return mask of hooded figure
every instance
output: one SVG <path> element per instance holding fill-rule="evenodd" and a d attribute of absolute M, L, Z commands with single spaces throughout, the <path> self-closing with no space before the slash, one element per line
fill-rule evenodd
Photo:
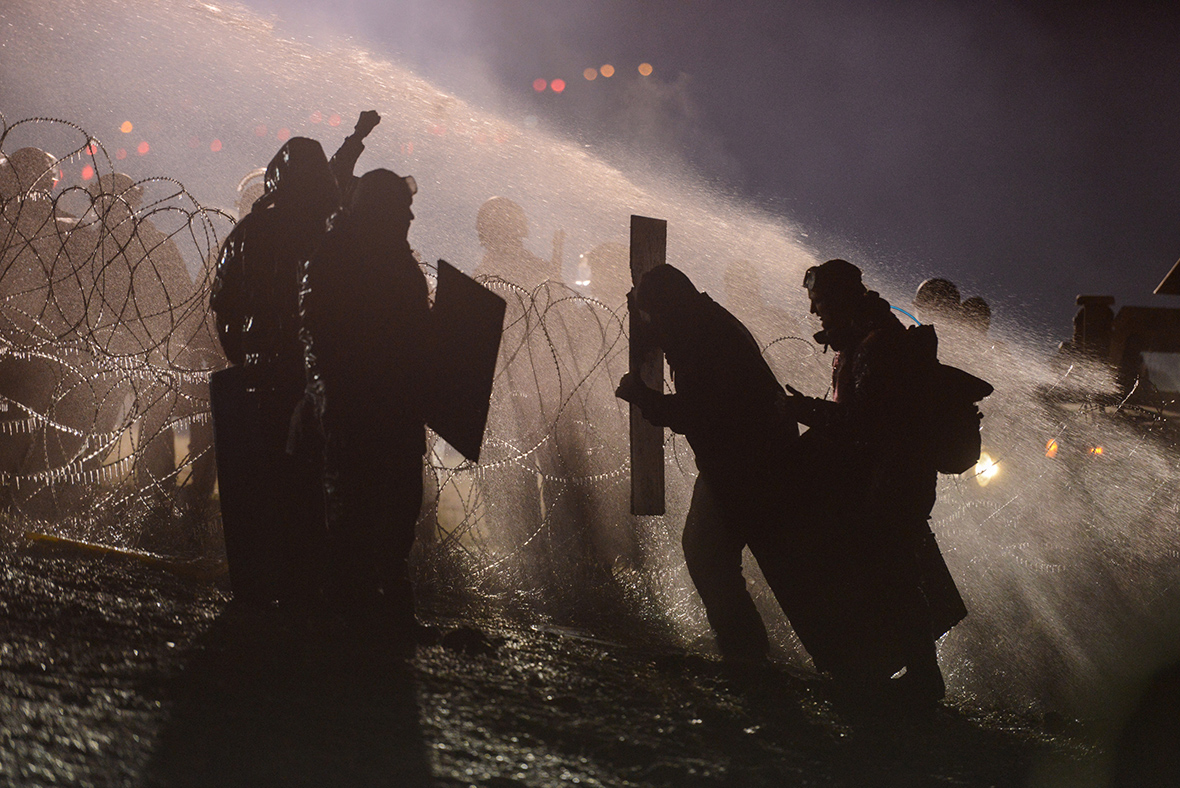
<path fill-rule="evenodd" d="M 647 421 L 685 435 L 694 453 L 699 472 L 682 536 L 687 567 L 704 604 L 723 657 L 754 660 L 766 658 L 768 641 L 766 629 L 747 589 L 742 572 L 742 549 L 748 544 L 767 575 L 773 571 L 766 561 L 773 556 L 761 546 L 767 534 L 777 530 L 781 513 L 776 502 L 785 460 L 798 441 L 797 425 L 784 419 L 783 391 L 749 331 L 735 317 L 706 294 L 698 291 L 685 274 L 670 265 L 660 265 L 645 274 L 635 292 L 632 314 L 650 323 L 667 360 L 676 393 L 666 394 L 648 388 L 630 372 L 621 381 L 616 395 L 638 406 Z"/>
<path fill-rule="evenodd" d="M 324 481 L 331 560 L 329 588 L 340 595 L 339 601 L 360 613 L 383 602 L 397 626 L 409 626 L 413 620 L 413 597 L 406 566 L 423 497 L 422 459 L 426 449 L 424 409 L 427 395 L 428 285 L 406 238 L 413 218 L 411 203 L 416 189 L 413 180 L 379 168 L 359 178 L 350 208 L 338 219 L 307 267 L 302 290 L 303 336 L 308 360 L 309 382 L 322 422 L 324 437 Z"/>
<path fill-rule="evenodd" d="M 320 458 L 288 454 L 287 447 L 292 417 L 303 397 L 306 384 L 303 347 L 300 337 L 299 292 L 303 266 L 323 240 L 330 216 L 340 208 L 340 182 L 351 185 L 353 166 L 363 147 L 360 141 L 380 119 L 375 112 L 366 112 L 330 164 L 317 141 L 296 136 L 284 144 L 265 169 L 263 194 L 225 240 L 220 254 L 210 302 L 222 347 L 233 368 L 230 375 L 211 380 L 219 485 L 227 546 L 235 597 L 258 603 L 289 600 L 297 604 L 309 602 L 319 593 L 325 535 Z"/>

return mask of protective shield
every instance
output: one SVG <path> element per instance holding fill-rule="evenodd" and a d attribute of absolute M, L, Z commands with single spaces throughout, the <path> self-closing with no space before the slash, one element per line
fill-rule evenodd
<path fill-rule="evenodd" d="M 427 417 L 427 424 L 449 444 L 473 462 L 478 460 L 487 417 L 506 308 L 506 301 L 443 260 L 438 261 L 438 283 L 431 318 L 433 344 L 434 390 Z"/>

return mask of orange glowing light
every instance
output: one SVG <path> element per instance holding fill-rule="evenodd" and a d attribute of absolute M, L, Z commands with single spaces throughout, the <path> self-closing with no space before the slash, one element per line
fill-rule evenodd
<path fill-rule="evenodd" d="M 276 138 L 281 142 L 286 141 L 290 136 L 290 130 L 285 127 L 280 128 L 276 134 Z"/>
<path fill-rule="evenodd" d="M 94 176 L 94 169 L 91 165 L 86 165 L 82 170 L 81 176 L 84 181 L 90 181 Z"/>
<path fill-rule="evenodd" d="M 597 69 L 593 68 L 586 68 L 583 73 L 585 80 L 592 81 L 596 79 L 598 75 Z"/>
<path fill-rule="evenodd" d="M 220 152 L 222 149 L 222 143 L 219 139 L 215 138 L 210 145 L 210 150 L 213 152 Z"/>
<path fill-rule="evenodd" d="M 141 141 L 137 147 L 137 153 L 141 156 L 146 155 L 150 150 L 150 144 L 146 141 Z"/>
<path fill-rule="evenodd" d="M 609 64 L 605 64 L 599 69 L 599 73 L 605 78 L 609 78 L 613 76 L 615 72 L 615 68 Z"/>
<path fill-rule="evenodd" d="M 1046 445 L 1045 456 L 1049 458 L 1056 458 L 1059 448 L 1059 444 L 1055 439 L 1051 439 Z"/>
<path fill-rule="evenodd" d="M 545 90 L 547 86 L 546 80 L 539 78 L 533 81 L 533 89 L 537 92 L 541 92 Z"/>
<path fill-rule="evenodd" d="M 342 121 L 341 115 L 337 114 L 332 114 L 328 120 L 329 125 L 334 127 L 339 126 Z"/>
<path fill-rule="evenodd" d="M 1092 456 L 1101 456 L 1104 452 L 1103 446 L 1095 446 L 1090 449 L 1089 452 Z"/>
<path fill-rule="evenodd" d="M 643 76 L 650 76 L 653 71 L 653 67 L 648 63 L 641 63 L 638 68 L 639 73 Z"/>
<path fill-rule="evenodd" d="M 122 148 L 118 148 L 116 152 L 116 159 L 121 160 L 125 159 L 128 155 L 126 149 Z"/>
<path fill-rule="evenodd" d="M 266 124 L 260 124 L 255 127 L 254 132 L 256 136 L 261 137 L 266 137 L 268 130 Z"/>
<path fill-rule="evenodd" d="M 129 133 L 134 129 L 133 124 L 129 121 L 124 121 L 119 128 L 122 133 Z"/>
<path fill-rule="evenodd" d="M 97 142 L 91 141 L 84 149 L 84 153 L 91 156 L 95 155 L 98 151 L 98 146 Z"/>
<path fill-rule="evenodd" d="M 310 121 L 315 124 L 321 123 L 322 117 L 322 113 L 317 110 L 312 113 L 310 117 Z"/>
<path fill-rule="evenodd" d="M 554 92 L 559 93 L 563 92 L 566 86 L 565 80 L 560 79 L 555 79 L 549 84 Z"/>

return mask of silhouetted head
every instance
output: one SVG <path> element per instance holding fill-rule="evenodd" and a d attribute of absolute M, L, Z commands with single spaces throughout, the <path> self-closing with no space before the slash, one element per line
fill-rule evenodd
<path fill-rule="evenodd" d="M 635 290 L 635 304 L 640 311 L 640 317 L 649 321 L 658 336 L 661 347 L 672 356 L 687 348 L 699 326 L 697 319 L 697 310 L 702 301 L 702 295 L 684 273 L 671 265 L 663 264 L 651 269 L 643 276 Z"/>
<path fill-rule="evenodd" d="M 913 305 L 919 313 L 919 318 L 925 322 L 935 322 L 940 318 L 950 318 L 957 317 L 960 307 L 960 294 L 958 288 L 949 280 L 942 278 L 930 278 L 921 283 L 915 294 Z"/>
<path fill-rule="evenodd" d="M 286 142 L 271 160 L 265 171 L 263 205 L 283 204 L 328 212 L 339 206 L 339 189 L 320 143 L 309 138 L 293 137 Z"/>
<path fill-rule="evenodd" d="M 842 259 L 834 259 L 808 269 L 805 274 L 803 285 L 807 289 L 811 305 L 810 312 L 818 316 L 825 331 L 841 328 L 851 323 L 856 315 L 859 304 L 867 291 L 862 281 L 860 268 Z"/>
<path fill-rule="evenodd" d="M 27 193 L 42 196 L 47 195 L 56 186 L 61 174 L 55 158 L 47 152 L 35 147 L 24 147 L 5 157 L 0 157 L 0 197 L 11 198 Z"/>
<path fill-rule="evenodd" d="M 266 168 L 257 168 L 242 178 L 237 187 L 238 198 L 235 202 L 235 206 L 239 220 L 249 213 L 254 203 L 264 195 Z"/>
<path fill-rule="evenodd" d="M 95 207 L 100 213 L 111 210 L 133 212 L 137 210 L 142 203 L 144 190 L 142 186 L 136 184 L 130 176 L 123 173 L 116 172 L 111 174 L 101 176 L 87 186 L 87 190 L 93 199 Z"/>
<path fill-rule="evenodd" d="M 961 305 L 962 320 L 967 325 L 986 335 L 990 327 L 991 311 L 987 303 L 982 297 L 974 296 L 963 301 Z"/>
<path fill-rule="evenodd" d="M 410 176 L 403 177 L 387 169 L 376 169 L 363 174 L 356 184 L 349 212 L 351 217 L 366 226 L 378 227 L 391 236 L 395 235 L 404 238 L 414 217 L 411 208 L 413 198 L 417 190 L 416 181 Z"/>
<path fill-rule="evenodd" d="M 477 215 L 477 232 L 480 245 L 485 248 L 492 249 L 519 246 L 528 234 L 528 224 L 526 215 L 521 206 L 506 197 L 495 196 L 482 203 Z"/>

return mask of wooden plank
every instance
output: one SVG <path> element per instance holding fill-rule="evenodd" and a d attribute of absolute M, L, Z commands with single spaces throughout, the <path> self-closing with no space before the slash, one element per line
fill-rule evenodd
<path fill-rule="evenodd" d="M 661 515 L 665 513 L 665 484 L 664 429 L 648 423 L 636 405 L 630 405 L 631 489 L 631 512 L 636 515 Z M 667 221 L 632 215 L 630 231 L 630 265 L 633 284 L 637 284 L 645 272 L 666 262 Z M 639 376 L 648 387 L 663 392 L 663 354 L 651 332 L 634 313 L 630 317 L 630 338 L 629 351 L 630 371 Z"/>

